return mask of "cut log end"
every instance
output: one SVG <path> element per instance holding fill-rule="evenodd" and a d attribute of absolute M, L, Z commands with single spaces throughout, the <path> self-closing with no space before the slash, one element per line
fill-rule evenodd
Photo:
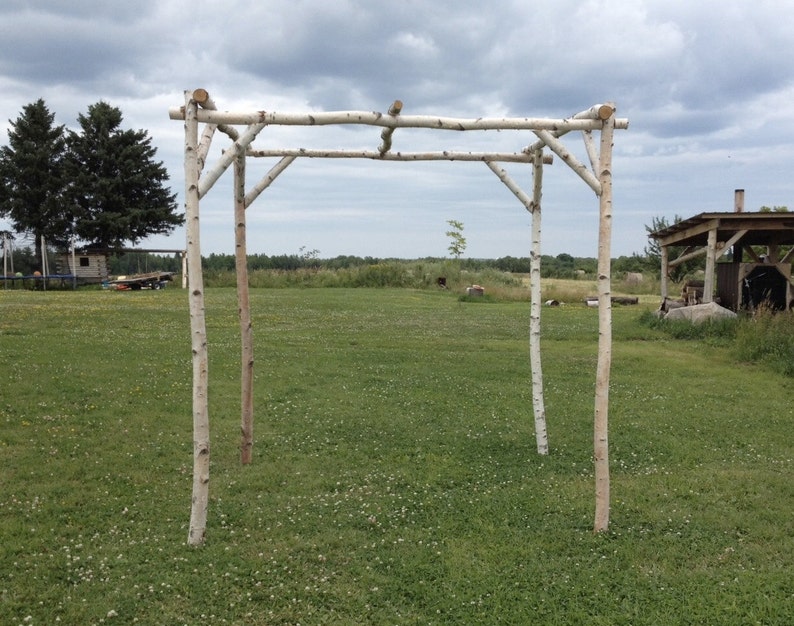
<path fill-rule="evenodd" d="M 202 104 L 206 102 L 209 98 L 209 94 L 208 94 L 207 90 L 203 89 L 204 88 L 200 88 L 193 91 L 193 98 L 197 103 Z"/>
<path fill-rule="evenodd" d="M 598 112 L 599 119 L 606 120 L 610 118 L 615 112 L 615 109 L 612 105 L 604 104 L 599 107 Z"/>

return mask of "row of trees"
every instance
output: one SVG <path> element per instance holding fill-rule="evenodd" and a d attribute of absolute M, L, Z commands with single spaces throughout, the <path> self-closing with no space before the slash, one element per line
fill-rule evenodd
<path fill-rule="evenodd" d="M 433 257 L 411 260 L 404 260 L 344 255 L 325 259 L 315 256 L 309 257 L 300 254 L 288 255 L 277 255 L 253 254 L 248 256 L 248 270 L 273 270 L 286 271 L 302 269 L 340 270 L 389 262 L 423 263 L 441 263 L 446 259 Z M 576 257 L 563 253 L 556 256 L 546 255 L 541 256 L 541 269 L 543 277 L 556 278 L 574 278 L 583 274 L 592 276 L 596 272 L 597 262 L 596 258 Z M 481 259 L 463 258 L 455 259 L 455 266 L 466 271 L 479 271 L 490 269 L 513 273 L 530 273 L 530 259 L 526 257 L 517 257 L 507 256 L 494 259 Z M 615 273 L 636 272 L 658 273 L 661 269 L 658 261 L 655 265 L 645 257 L 638 255 L 614 259 L 612 266 Z M 235 255 L 214 253 L 203 258 L 203 269 L 212 272 L 235 272 Z"/>
<path fill-rule="evenodd" d="M 305 270 L 345 270 L 396 262 L 408 264 L 423 263 L 442 263 L 449 260 L 441 258 L 427 258 L 412 260 L 402 260 L 344 255 L 331 258 L 308 257 L 304 254 L 278 255 L 253 254 L 248 256 L 249 271 L 263 270 L 282 271 Z M 109 256 L 109 271 L 111 275 L 124 275 L 154 271 L 182 272 L 182 262 L 180 254 L 166 254 L 127 252 Z M 543 255 L 541 259 L 542 278 L 575 278 L 583 275 L 591 277 L 596 273 L 597 262 L 595 258 L 574 257 L 565 253 L 555 256 Z M 459 259 L 454 262 L 460 270 L 475 272 L 491 269 L 512 273 L 528 274 L 530 270 L 530 258 L 506 256 L 495 259 Z M 649 263 L 648 258 L 638 255 L 613 258 L 612 267 L 614 274 L 618 276 L 627 272 L 642 272 L 658 276 L 661 267 Z M 13 250 L 13 265 L 16 271 L 26 274 L 31 274 L 40 267 L 41 259 L 30 247 L 19 247 Z M 235 273 L 235 255 L 213 253 L 201 259 L 204 271 L 215 273 Z M 53 257 L 50 267 L 55 267 Z"/>
<path fill-rule="evenodd" d="M 0 216 L 9 220 L 15 233 L 35 240 L 36 256 L 40 257 L 41 236 L 54 246 L 66 247 L 72 241 L 82 246 L 110 249 L 117 249 L 133 245 L 151 234 L 168 234 L 185 220 L 177 213 L 176 197 L 167 186 L 168 176 L 163 163 L 155 161 L 156 150 L 144 130 L 122 130 L 122 112 L 104 101 L 89 106 L 87 113 L 78 116 L 79 131 L 55 125 L 55 119 L 43 99 L 25 106 L 16 121 L 10 121 L 8 145 L 0 147 Z"/>

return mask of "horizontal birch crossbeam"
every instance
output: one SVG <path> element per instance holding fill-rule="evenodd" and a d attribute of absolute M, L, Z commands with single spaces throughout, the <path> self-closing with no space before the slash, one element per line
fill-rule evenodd
<path fill-rule="evenodd" d="M 534 118 L 460 118 L 419 115 L 390 115 L 377 112 L 352 111 L 302 113 L 284 113 L 261 111 L 238 112 L 222 111 L 201 108 L 196 111 L 197 122 L 222 125 L 235 124 L 251 125 L 256 124 L 291 126 L 366 125 L 388 128 L 420 128 L 458 131 L 489 130 L 546 130 L 562 134 L 573 131 L 600 130 L 603 126 L 603 121 L 600 117 L 580 119 L 576 117 L 564 119 Z M 185 107 L 172 107 L 169 111 L 169 118 L 175 120 L 185 120 Z M 628 119 L 618 117 L 615 121 L 615 128 L 628 128 Z"/>
<path fill-rule="evenodd" d="M 265 150 L 249 149 L 246 154 L 250 157 L 293 157 L 347 159 L 367 159 L 389 161 L 452 161 L 485 162 L 494 161 L 524 163 L 531 163 L 534 156 L 530 154 L 511 152 L 474 152 L 452 151 L 422 152 L 387 152 L 360 150 L 329 150 L 301 148 L 297 149 L 277 149 Z M 550 165 L 553 161 L 553 155 L 544 155 L 544 163 Z"/>

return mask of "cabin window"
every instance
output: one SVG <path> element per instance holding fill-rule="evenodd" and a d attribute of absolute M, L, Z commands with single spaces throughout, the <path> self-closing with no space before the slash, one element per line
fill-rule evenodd
<path fill-rule="evenodd" d="M 88 257 L 80 257 L 79 262 L 80 267 L 90 267 L 90 258 Z"/>

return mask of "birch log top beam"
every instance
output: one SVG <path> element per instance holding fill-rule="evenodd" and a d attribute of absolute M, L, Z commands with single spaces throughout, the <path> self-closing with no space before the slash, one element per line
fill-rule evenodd
<path fill-rule="evenodd" d="M 295 126 L 367 125 L 389 128 L 421 128 L 460 131 L 483 130 L 547 130 L 557 132 L 567 132 L 579 130 L 600 130 L 603 125 L 602 119 L 574 118 L 560 119 L 538 118 L 459 118 L 424 115 L 398 116 L 385 115 L 379 112 L 349 111 L 302 113 L 285 113 L 261 111 L 231 112 L 200 108 L 197 112 L 197 121 L 201 123 L 249 125 L 256 124 Z M 184 120 L 184 107 L 174 107 L 169 110 L 169 117 L 174 120 Z M 621 129 L 628 128 L 628 119 L 615 119 L 615 127 Z"/>

